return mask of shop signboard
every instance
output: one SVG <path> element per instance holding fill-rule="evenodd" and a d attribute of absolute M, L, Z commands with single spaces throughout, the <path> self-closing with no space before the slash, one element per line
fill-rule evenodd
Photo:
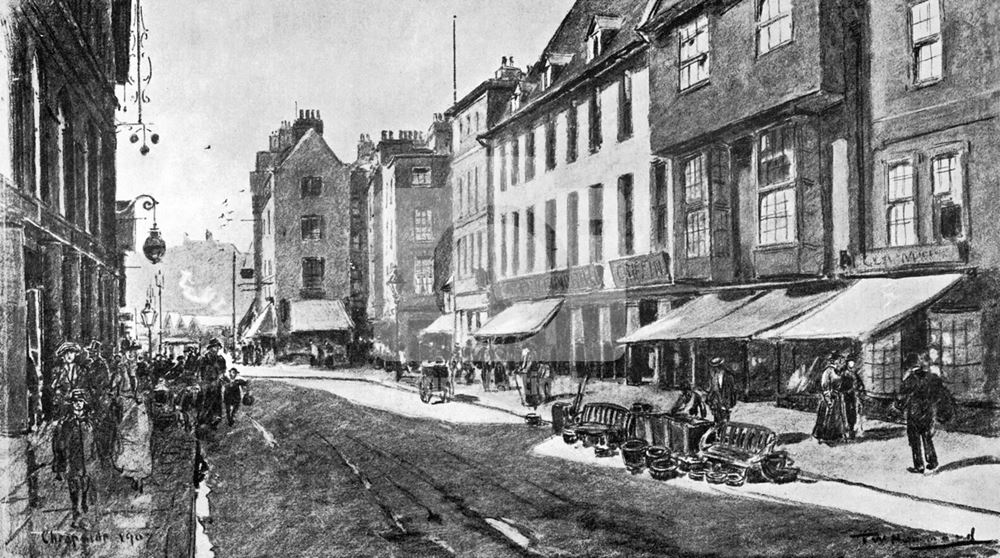
<path fill-rule="evenodd" d="M 855 257 L 853 271 L 860 273 L 875 272 L 883 272 L 903 268 L 929 266 L 943 264 L 954 264 L 961 263 L 964 259 L 959 244 L 949 244 L 883 248 L 871 250 L 864 254 Z"/>
<path fill-rule="evenodd" d="M 504 280 L 497 283 L 500 294 L 504 299 L 515 300 L 522 300 L 564 295 L 568 293 L 578 293 L 595 291 L 603 288 L 603 271 L 601 266 L 595 263 L 563 270 L 557 270 L 544 273 Z"/>
<path fill-rule="evenodd" d="M 610 262 L 612 276 L 617 287 L 622 288 L 667 283 L 671 283 L 670 262 L 669 255 L 665 252 L 656 253 L 615 260 Z"/>

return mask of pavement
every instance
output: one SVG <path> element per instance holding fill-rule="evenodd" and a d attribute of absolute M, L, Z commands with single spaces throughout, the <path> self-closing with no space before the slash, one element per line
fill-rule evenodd
<path fill-rule="evenodd" d="M 978 539 L 985 535 L 1000 537 L 1000 491 L 982 488 L 1000 486 L 1000 439 L 959 432 L 938 431 L 934 438 L 941 466 L 931 475 L 909 474 L 910 452 L 903 425 L 870 420 L 864 423 L 865 435 L 853 442 L 832 446 L 819 444 L 809 436 L 816 417 L 810 413 L 777 407 L 772 403 L 741 403 L 733 410 L 732 419 L 766 426 L 779 433 L 779 447 L 790 452 L 805 479 L 819 482 L 822 490 L 800 493 L 782 494 L 774 487 L 770 496 L 852 510 L 857 508 L 857 498 L 881 502 L 880 506 L 860 506 L 866 509 L 883 510 L 895 517 L 904 519 L 911 514 L 906 509 L 918 504 L 929 506 L 923 512 L 952 517 L 956 527 L 974 519 Z M 396 382 L 391 374 L 381 370 L 353 369 L 330 371 L 299 366 L 280 366 L 271 368 L 244 368 L 243 375 L 303 380 L 309 379 L 346 380 L 381 385 L 395 390 L 416 392 L 413 379 Z M 635 402 L 648 403 L 661 410 L 669 409 L 679 393 L 646 386 L 631 386 L 615 381 L 590 381 L 584 401 L 607 401 L 629 406 Z M 458 384 L 455 398 L 463 404 L 501 411 L 518 418 L 533 410 L 546 419 L 551 418 L 551 402 L 533 409 L 523 405 L 518 390 L 484 392 L 481 384 Z M 552 385 L 556 401 L 570 401 L 577 390 L 577 381 L 568 377 L 557 377 Z M 460 405 L 429 406 L 426 412 L 444 416 L 446 408 L 451 418 L 461 420 L 468 412 L 449 410 Z M 394 412 L 397 404 L 381 402 L 381 407 Z M 381 396 L 369 395 L 375 405 Z M 559 438 L 553 438 L 552 443 L 563 444 Z"/>
<path fill-rule="evenodd" d="M 82 556 L 105 557 L 185 556 L 190 543 L 190 521 L 194 492 L 191 481 L 195 440 L 178 429 L 163 430 L 154 429 L 152 441 L 154 468 L 141 494 L 133 490 L 129 480 L 120 477 L 110 464 L 93 463 L 91 470 L 92 486 L 89 510 L 83 517 L 87 528 L 71 527 L 71 506 L 65 481 L 56 481 L 51 470 L 51 427 L 32 434 L 36 465 L 32 472 L 33 500 L 29 522 L 17 545 L 7 547 L 5 555 L 37 558 Z"/>

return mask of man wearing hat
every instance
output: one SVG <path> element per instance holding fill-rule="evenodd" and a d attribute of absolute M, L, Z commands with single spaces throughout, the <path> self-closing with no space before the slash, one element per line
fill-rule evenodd
<path fill-rule="evenodd" d="M 223 343 L 217 338 L 213 338 L 206 347 L 206 353 L 202 358 L 199 364 L 199 376 L 204 396 L 200 421 L 214 426 L 221 420 L 223 409 L 221 386 L 220 381 L 226 373 L 226 363 L 224 357 L 218 353 Z"/>
<path fill-rule="evenodd" d="M 57 349 L 55 354 L 57 363 L 52 375 L 53 379 L 52 385 L 53 403 L 53 409 L 57 416 L 61 415 L 66 410 L 64 406 L 68 403 L 69 394 L 75 389 L 85 389 L 85 374 L 83 368 L 77 361 L 82 349 L 77 343 L 68 341 L 62 343 Z"/>
<path fill-rule="evenodd" d="M 73 517 L 72 527 L 81 527 L 81 515 L 88 511 L 88 498 L 91 486 L 89 467 L 94 462 L 93 447 L 93 429 L 88 413 L 87 397 L 82 389 L 74 389 L 67 396 L 70 409 L 67 415 L 58 422 L 53 437 L 53 456 L 52 467 L 58 482 L 65 476 L 69 490 Z"/>
<path fill-rule="evenodd" d="M 714 420 L 718 424 L 728 421 L 730 417 L 731 409 L 736 405 L 737 397 L 736 379 L 733 373 L 725 364 L 724 359 L 715 356 L 709 363 L 712 376 L 706 402 L 713 415 Z"/>

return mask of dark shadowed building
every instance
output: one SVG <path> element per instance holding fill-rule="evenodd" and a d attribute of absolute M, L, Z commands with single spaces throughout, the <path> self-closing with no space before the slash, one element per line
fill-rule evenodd
<path fill-rule="evenodd" d="M 257 153 L 256 169 L 249 175 L 253 195 L 256 299 L 255 312 L 276 312 L 275 338 L 279 355 L 308 352 L 310 341 L 322 344 L 328 341 L 345 347 L 351 340 L 353 323 L 347 308 L 352 302 L 351 251 L 351 195 L 350 166 L 339 159 L 323 138 L 323 123 L 318 110 L 301 110 L 295 122 L 286 122 L 270 136 L 269 149 Z M 250 331 L 249 336 L 268 338 L 267 334 Z"/>

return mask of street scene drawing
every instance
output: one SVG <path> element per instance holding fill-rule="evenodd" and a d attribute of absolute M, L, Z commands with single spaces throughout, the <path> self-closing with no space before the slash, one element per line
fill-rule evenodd
<path fill-rule="evenodd" d="M 1000 554 L 1000 88 L 1000 2 L 980 0 L 0 0 L 0 378 L 0 557 L 745 557 L 982 557 Z"/>

